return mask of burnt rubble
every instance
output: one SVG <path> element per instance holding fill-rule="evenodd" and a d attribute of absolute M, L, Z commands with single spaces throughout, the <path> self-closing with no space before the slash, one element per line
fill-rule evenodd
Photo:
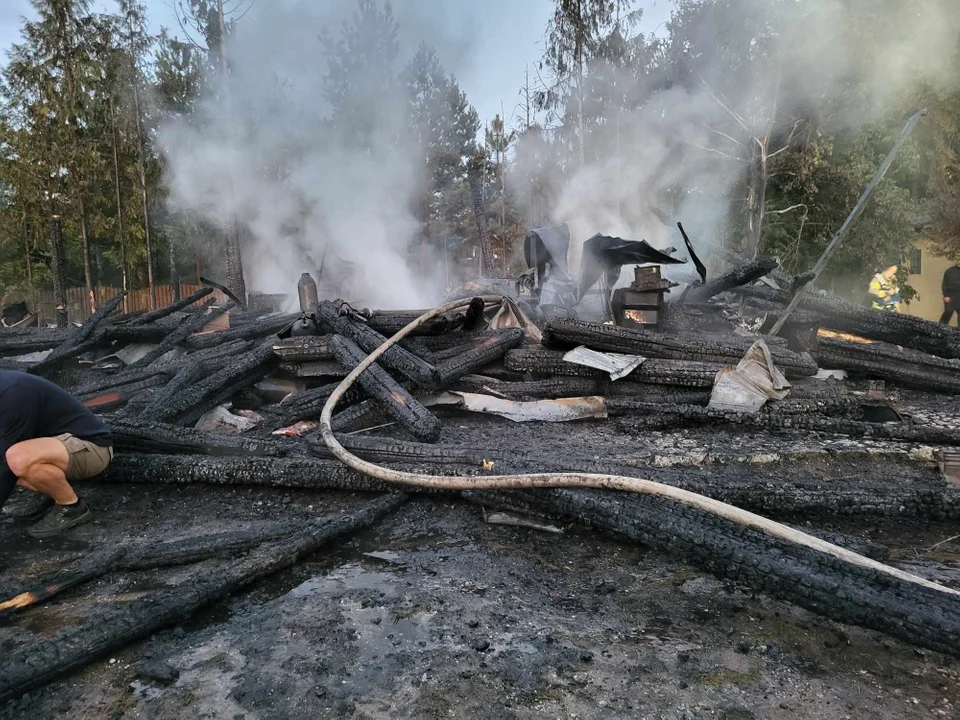
<path fill-rule="evenodd" d="M 483 478 L 492 473 L 574 473 L 639 478 L 778 519 L 806 514 L 951 520 L 960 518 L 960 483 L 927 469 L 939 458 L 944 469 L 960 444 L 951 395 L 960 392 L 960 331 L 914 318 L 863 308 L 809 289 L 780 338 L 754 332 L 770 326 L 792 299 L 790 291 L 752 283 L 777 269 L 775 259 L 741 265 L 711 281 L 698 282 L 666 303 L 655 327 L 628 327 L 545 314 L 521 295 L 512 301 L 543 334 L 539 342 L 521 327 L 487 327 L 499 305 L 479 300 L 426 322 L 375 359 L 335 406 L 330 425 L 347 452 L 371 464 L 417 473 Z M 347 374 L 420 313 L 364 311 L 344 303 L 310 298 L 300 314 L 263 314 L 212 301 L 207 288 L 153 313 L 120 314 L 121 295 L 73 328 L 0 327 L 0 365 L 49 378 L 70 390 L 112 426 L 118 455 L 101 479 L 107 483 L 212 484 L 386 493 L 350 514 L 323 517 L 312 524 L 295 521 L 164 545 L 142 540 L 98 553 L 47 576 L 3 587 L 0 616 L 14 616 L 104 575 L 129 568 L 180 567 L 215 558 L 217 567 L 36 642 L 25 642 L 6 654 L 0 669 L 0 699 L 13 698 L 189 615 L 357 528 L 373 523 L 405 502 L 397 487 L 336 460 L 318 426 L 322 410 Z M 666 496 L 568 487 L 564 489 L 421 490 L 583 525 L 615 537 L 666 551 L 704 570 L 835 620 L 867 627 L 931 650 L 960 656 L 960 592 L 890 574 L 894 571 L 788 541 Z M 570 398 L 590 399 L 599 412 L 586 421 L 609 435 L 609 446 L 550 448 L 536 443 L 536 423 L 517 430 L 517 441 L 496 440 L 521 426 L 500 423 L 481 433 L 455 428 L 466 409 L 496 415 L 520 409 L 534 414 Z M 770 399 L 756 413 L 715 407 L 710 402 L 715 381 L 760 341 L 791 386 L 785 399 Z M 826 486 L 805 479 L 801 463 L 831 443 L 843 443 L 828 454 L 869 464 L 889 452 L 916 464 L 918 476 L 904 481 Z M 564 359 L 575 347 L 644 358 L 627 376 L 613 381 L 608 371 Z M 736 445 L 697 454 L 687 444 L 669 455 L 669 433 L 682 428 L 738 440 Z M 536 271 L 534 300 L 539 298 L 550 257 L 537 236 L 528 240 Z M 663 433 L 658 453 L 611 451 L 617 444 L 629 446 L 653 433 Z M 737 468 L 736 479 L 717 479 L 710 466 L 726 463 Z M 210 326 L 217 317 L 228 319 L 229 329 Z M 750 435 L 766 438 L 752 450 Z"/>

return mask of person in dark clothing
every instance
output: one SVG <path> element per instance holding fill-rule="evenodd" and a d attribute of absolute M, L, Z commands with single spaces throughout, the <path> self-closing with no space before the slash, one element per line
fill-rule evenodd
<path fill-rule="evenodd" d="M 27 530 L 33 537 L 48 537 L 90 520 L 92 516 L 85 502 L 77 496 L 70 482 L 94 477 L 105 469 L 113 457 L 113 444 L 110 430 L 101 420 L 66 391 L 49 381 L 21 372 L 0 370 L 0 502 L 1 509 L 17 485 L 38 494 L 28 496 L 21 507 L 3 510 L 7 514 L 21 520 L 39 520 Z"/>
<path fill-rule="evenodd" d="M 958 325 L 960 325 L 960 259 L 955 264 L 947 269 L 944 274 L 942 282 L 942 293 L 944 304 L 944 311 L 940 319 L 940 323 L 949 325 L 951 319 L 954 312 L 958 313 Z"/>

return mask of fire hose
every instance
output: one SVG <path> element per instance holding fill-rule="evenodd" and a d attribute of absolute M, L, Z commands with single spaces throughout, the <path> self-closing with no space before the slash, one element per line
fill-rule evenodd
<path fill-rule="evenodd" d="M 412 332 L 435 317 L 462 309 L 470 304 L 470 298 L 453 301 L 425 313 L 402 329 L 371 353 L 347 375 L 330 396 L 323 408 L 320 418 L 320 431 L 325 444 L 336 458 L 354 470 L 384 482 L 406 487 L 451 491 L 464 491 L 557 488 L 600 489 L 655 495 L 683 504 L 777 539 L 829 555 L 843 561 L 889 575 L 903 581 L 916 584 L 960 599 L 959 591 L 876 561 L 803 532 L 732 505 L 686 490 L 654 481 L 623 476 L 585 473 L 541 473 L 464 477 L 405 472 L 371 463 L 352 454 L 338 442 L 331 427 L 332 410 L 361 374 L 391 347 Z M 485 305 L 501 304 L 503 298 L 497 296 L 481 297 Z"/>

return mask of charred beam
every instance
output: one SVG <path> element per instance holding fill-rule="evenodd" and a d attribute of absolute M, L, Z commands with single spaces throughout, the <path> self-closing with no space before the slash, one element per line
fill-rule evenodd
<path fill-rule="evenodd" d="M 202 288 L 182 299 L 163 308 L 147 313 L 141 315 L 131 321 L 130 325 L 140 325 L 147 324 L 166 317 L 174 313 L 184 309 L 210 295 L 213 291 L 213 287 L 202 287 Z"/>
<path fill-rule="evenodd" d="M 503 357 L 512 348 L 518 347 L 523 341 L 525 336 L 523 331 L 519 329 L 511 329 L 484 339 L 471 349 L 461 354 L 446 360 L 436 367 L 440 386 L 444 387 L 467 375 L 475 373 L 488 364 Z"/>
<path fill-rule="evenodd" d="M 333 303 L 325 301 L 317 305 L 318 322 L 331 333 L 336 333 L 352 341 L 365 353 L 371 353 L 386 341 L 386 338 L 375 330 L 340 313 Z M 394 345 L 381 356 L 378 362 L 382 367 L 393 370 L 422 387 L 428 388 L 436 386 L 438 378 L 436 369 L 427 362 L 400 346 Z"/>
<path fill-rule="evenodd" d="M 699 286 L 691 288 L 685 296 L 685 301 L 694 303 L 699 302 L 704 302 L 721 293 L 756 281 L 770 273 L 780 265 L 779 258 L 764 258 L 734 268 L 728 272 L 713 279 Z"/>
<path fill-rule="evenodd" d="M 358 382 L 368 395 L 379 402 L 390 414 L 396 420 L 417 439 L 428 442 L 436 441 L 440 437 L 441 425 L 438 419 L 380 367 L 376 363 L 359 376 Z M 365 358 L 363 351 L 353 342 L 340 336 L 333 336 L 331 340 L 331 347 L 338 360 L 347 368 L 351 370 Z"/>
<path fill-rule="evenodd" d="M 749 338 L 739 338 L 734 336 L 700 335 L 686 334 L 668 335 L 629 328 L 559 319 L 548 324 L 544 334 L 545 341 L 565 346 L 583 345 L 598 350 L 638 355 L 653 358 L 737 364 L 755 340 Z M 808 353 L 796 354 L 775 341 L 768 344 L 773 361 L 787 377 L 801 377 L 815 375 L 818 368 L 812 357 Z"/>

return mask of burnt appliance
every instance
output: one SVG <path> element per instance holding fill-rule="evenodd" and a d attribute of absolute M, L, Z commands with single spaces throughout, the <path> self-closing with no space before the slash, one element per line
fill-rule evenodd
<path fill-rule="evenodd" d="M 634 268 L 635 278 L 629 287 L 614 290 L 611 303 L 614 320 L 618 326 L 632 328 L 656 328 L 662 323 L 665 303 L 664 295 L 677 285 L 662 277 L 660 265 L 638 266 Z"/>

